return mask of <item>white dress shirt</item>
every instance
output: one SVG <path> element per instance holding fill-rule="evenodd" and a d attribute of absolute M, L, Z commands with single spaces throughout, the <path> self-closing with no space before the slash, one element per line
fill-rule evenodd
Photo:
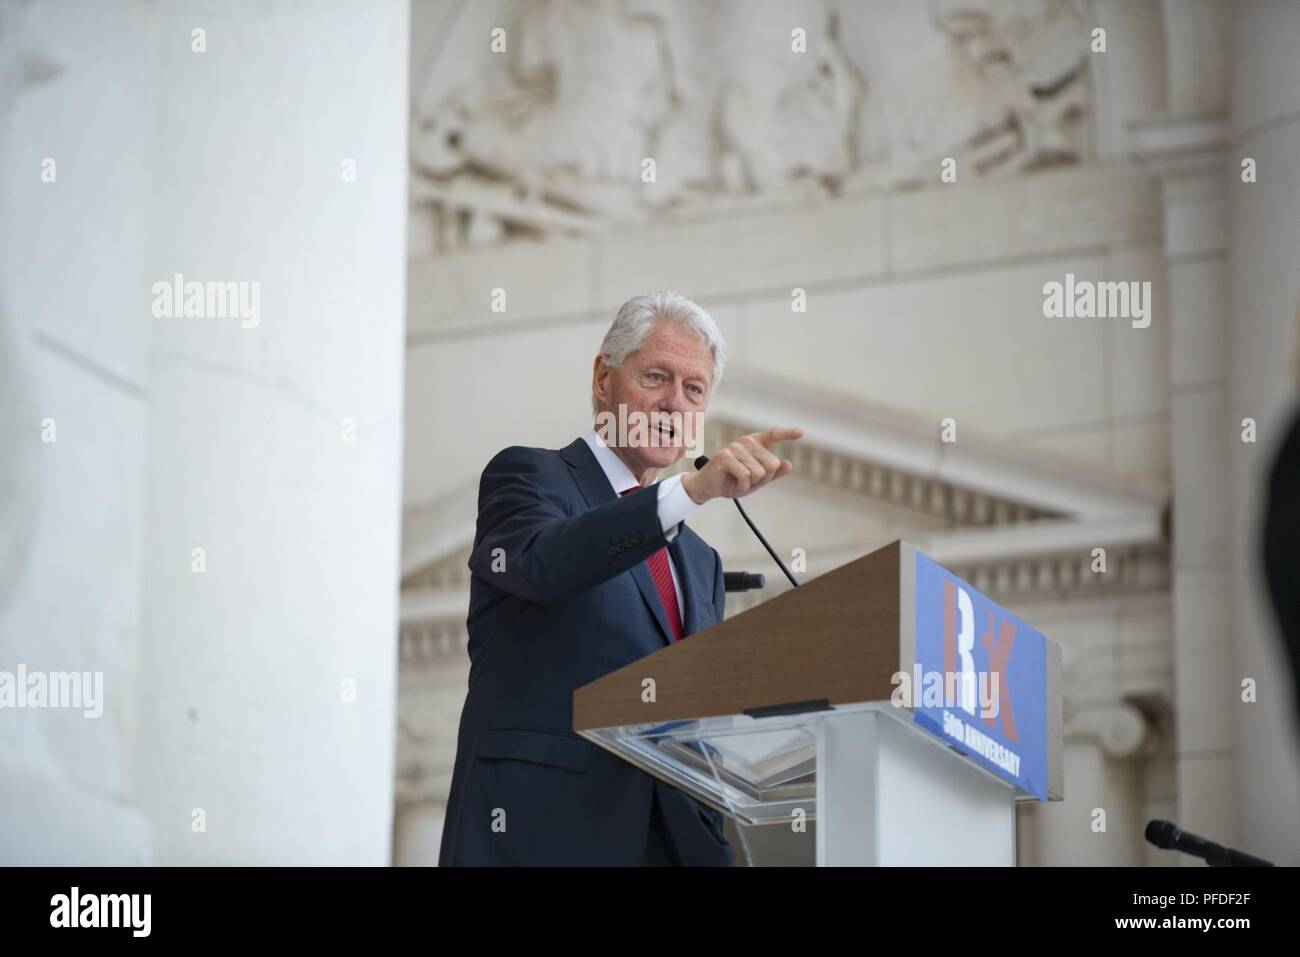
<path fill-rule="evenodd" d="M 668 541 L 673 541 L 680 532 L 680 522 L 700 506 L 692 500 L 682 485 L 682 475 L 678 474 L 659 483 L 657 504 L 659 521 Z M 607 447 L 593 427 L 583 437 L 594 454 L 616 494 L 641 485 L 627 466 L 612 449 Z M 668 558 L 681 619 L 685 625 L 684 595 L 676 567 L 669 550 Z"/>

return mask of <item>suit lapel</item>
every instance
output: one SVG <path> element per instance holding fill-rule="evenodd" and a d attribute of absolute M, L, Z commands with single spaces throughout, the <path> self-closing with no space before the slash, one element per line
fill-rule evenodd
<path fill-rule="evenodd" d="M 630 571 L 648 607 L 658 624 L 663 643 L 668 644 L 672 642 L 670 627 L 666 615 L 661 598 L 649 570 L 647 562 L 643 561 Z"/>
<path fill-rule="evenodd" d="M 586 441 L 580 437 L 560 452 L 569 467 L 589 509 L 616 500 L 618 496 Z M 652 616 L 657 623 L 663 643 L 671 643 L 671 631 L 662 602 L 649 570 L 647 562 L 643 561 L 629 570 Z"/>
<path fill-rule="evenodd" d="M 562 450 L 561 455 L 570 467 L 576 483 L 588 507 L 592 508 L 614 500 L 618 497 L 606 477 L 602 468 L 584 439 L 580 437 Z"/>
<path fill-rule="evenodd" d="M 700 630 L 700 602 L 702 593 L 696 566 L 685 544 L 689 531 L 683 522 L 676 538 L 669 545 L 669 550 L 678 573 L 684 593 L 683 598 L 686 612 L 683 627 L 684 637 Z"/>

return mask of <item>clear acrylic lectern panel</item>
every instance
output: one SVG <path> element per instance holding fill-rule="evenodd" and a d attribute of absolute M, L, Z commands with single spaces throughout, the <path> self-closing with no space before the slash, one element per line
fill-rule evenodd
<path fill-rule="evenodd" d="M 734 822 L 738 863 L 756 865 L 807 863 L 826 865 L 1014 864 L 1014 787 L 953 750 L 912 721 L 911 713 L 883 701 L 761 717 L 732 715 L 591 730 L 582 733 L 624 759 L 719 809 Z"/>

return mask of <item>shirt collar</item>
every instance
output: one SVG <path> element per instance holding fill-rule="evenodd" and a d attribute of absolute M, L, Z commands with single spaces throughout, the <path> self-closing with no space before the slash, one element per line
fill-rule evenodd
<path fill-rule="evenodd" d="M 639 487 L 639 483 L 631 471 L 612 449 L 605 445 L 593 427 L 583 437 L 595 456 L 612 488 L 619 494 L 629 489 Z"/>

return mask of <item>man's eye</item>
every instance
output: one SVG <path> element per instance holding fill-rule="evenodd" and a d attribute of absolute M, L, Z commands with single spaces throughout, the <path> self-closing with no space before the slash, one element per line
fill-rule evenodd
<path fill-rule="evenodd" d="M 648 378 L 655 381 L 659 381 L 663 379 L 662 374 L 656 373 L 650 373 Z"/>

